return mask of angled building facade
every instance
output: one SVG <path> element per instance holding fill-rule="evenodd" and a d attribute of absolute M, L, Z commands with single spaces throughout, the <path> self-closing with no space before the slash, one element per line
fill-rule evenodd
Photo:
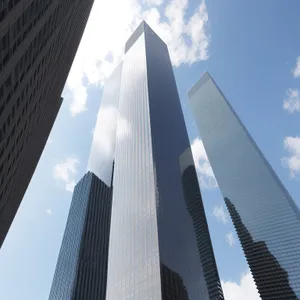
<path fill-rule="evenodd" d="M 94 0 L 74 0 L 47 0 L 43 1 L 35 0 L 19 0 L 17 1 L 1 1 L 0 6 L 0 247 L 3 242 L 30 181 L 46 142 L 59 109 L 62 102 L 61 93 L 71 66 Z"/>
<path fill-rule="evenodd" d="M 208 157 L 237 232 L 259 292 L 263 300 L 280 299 L 300 299 L 300 214 L 299 209 L 281 182 L 222 93 L 208 73 L 206 72 L 189 92 L 190 103 Z"/>

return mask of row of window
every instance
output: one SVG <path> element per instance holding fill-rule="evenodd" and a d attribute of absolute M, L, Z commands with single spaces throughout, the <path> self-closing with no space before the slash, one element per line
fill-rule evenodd
<path fill-rule="evenodd" d="M 32 119 L 36 114 L 43 102 L 44 96 L 50 89 L 50 84 L 45 92 L 39 97 L 29 115 L 25 116 L 28 112 L 29 103 L 32 103 L 33 99 L 36 95 L 36 92 L 40 89 L 45 77 L 46 73 L 48 73 L 54 58 L 58 51 L 62 46 L 62 42 L 61 44 L 62 37 L 66 35 L 66 25 L 60 30 L 48 51 L 45 54 L 41 60 L 34 73 L 30 78 L 22 93 L 13 106 L 10 114 L 7 118 L 6 121 L 0 130 L 0 142 L 7 134 L 6 143 L 3 143 L 0 154 L 0 158 L 2 158 L 5 149 L 9 147 L 11 141 L 15 141 L 7 157 L 0 167 L 3 171 L 3 165 L 8 165 L 8 172 L 5 172 L 5 178 L 0 178 L 1 182 L 0 187 L 4 187 L 0 195 L 0 199 L 6 191 L 11 178 L 15 172 L 9 175 L 12 168 L 15 167 L 15 162 L 18 158 L 28 137 L 29 132 L 29 128 L 34 126 L 33 121 L 36 122 L 39 118 Z M 16 128 L 18 128 L 23 117 L 26 117 L 26 122 L 19 133 L 17 138 L 14 136 Z M 19 112 L 19 116 L 17 121 L 17 125 L 10 128 L 11 120 Z M 9 88 L 12 80 L 10 76 L 6 81 L 4 85 Z M 0 108 L 0 117 L 8 103 L 9 98 L 4 105 Z M 11 153 L 14 153 L 12 162 L 9 162 L 11 157 Z M 23 106 L 22 112 L 20 106 L 23 102 Z M 5 131 L 11 129 L 10 133 Z M 69 24 L 66 21 L 64 25 Z M 5 187 L 2 185 L 6 182 Z M 19 85 L 15 84 L 15 88 Z M 24 102 L 26 98 L 28 100 Z M 21 81 L 23 79 L 22 75 Z"/>
<path fill-rule="evenodd" d="M 54 12 L 55 17 L 49 18 L 39 33 L 34 39 L 25 53 L 19 61 L 15 67 L 13 71 L 7 78 L 5 82 L 0 87 L 0 99 L 6 99 L 6 105 L 7 105 L 14 92 L 23 79 L 25 75 L 30 69 L 36 58 L 45 46 L 49 38 L 53 32 L 58 22 L 57 16 L 59 16 Z M 12 88 L 12 82 L 14 82 L 14 86 Z M 0 110 L 0 119 L 1 117 L 1 108 Z"/>
<path fill-rule="evenodd" d="M 14 53 L 18 47 L 26 37 L 30 31 L 35 25 L 39 20 L 49 6 L 53 0 L 48 0 L 42 1 L 35 0 L 31 4 L 22 14 L 18 19 L 8 31 L 1 39 L 0 43 L 1 49 L 1 54 L 0 61 L 1 59 L 0 67 L 0 71 L 4 67 L 10 58 Z"/>
<path fill-rule="evenodd" d="M 1 49 L 0 54 L 0 71 L 7 63 L 16 50 L 26 37 L 35 24 L 39 21 L 46 10 L 50 5 L 53 0 L 42 1 L 36 0 L 31 4 L 14 24 L 7 33 L 7 34 L 3 36 L 0 42 Z M 45 42 L 51 33 L 48 35 L 49 27 L 55 29 L 59 22 L 63 17 L 65 15 L 65 11 L 63 11 L 62 7 L 65 3 L 61 3 L 48 18 L 46 23 L 43 27 L 39 33 L 39 37 L 36 37 L 39 45 L 43 44 L 43 42 L 39 40 L 42 38 Z M 37 15 L 29 17 L 30 12 L 36 12 Z M 40 6 L 37 6 L 36 2 L 39 2 Z M 24 22 L 29 18 L 30 22 Z M 37 7 L 41 10 L 34 9 L 34 7 Z M 38 48 L 35 44 L 33 48 Z"/>
<path fill-rule="evenodd" d="M 0 3 L 0 24 L 2 21 L 13 8 L 16 5 L 21 1 L 19 0 L 2 0 Z"/>

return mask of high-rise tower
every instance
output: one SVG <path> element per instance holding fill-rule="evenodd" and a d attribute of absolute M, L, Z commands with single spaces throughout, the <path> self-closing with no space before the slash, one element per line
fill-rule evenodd
<path fill-rule="evenodd" d="M 49 300 L 80 300 L 84 299 L 95 300 L 105 300 L 107 269 L 108 246 L 110 219 L 112 189 L 99 179 L 95 174 L 88 172 L 79 182 L 75 187 L 72 201 L 64 235 L 55 272 L 51 290 Z"/>
<path fill-rule="evenodd" d="M 1 1 L 0 8 L 0 247 L 7 233 L 33 174 L 49 135 L 62 101 L 61 94 L 90 12 L 94 0 L 19 0 L 15 1 Z"/>
<path fill-rule="evenodd" d="M 119 94 L 121 78 L 122 64 L 120 64 L 106 80 L 94 133 L 93 141 L 88 164 L 88 171 L 76 186 L 74 192 L 69 214 L 63 239 L 57 263 L 52 285 L 49 300 L 79 300 L 83 299 L 96 300 L 105 300 L 107 275 L 108 247 L 110 228 L 110 220 L 112 193 L 113 189 L 112 186 L 114 159 L 118 114 Z"/>
<path fill-rule="evenodd" d="M 259 292 L 263 300 L 280 299 L 300 299 L 300 214 L 298 208 L 261 152 L 222 93 L 208 73 L 207 71 L 189 92 L 190 103 L 195 117 L 206 152 L 237 232 Z"/>
<path fill-rule="evenodd" d="M 122 69 L 119 103 L 119 113 L 116 138 L 111 225 L 109 248 L 107 288 L 106 300 L 125 299 L 183 299 L 195 300 L 202 299 L 223 299 L 223 296 L 205 217 L 204 211 L 201 211 L 202 201 L 185 124 L 167 46 L 151 29 L 146 23 L 142 22 L 126 43 Z"/>
<path fill-rule="evenodd" d="M 63 300 L 76 299 L 114 300 L 118 299 L 139 300 L 143 299 L 160 300 L 224 300 L 210 238 L 188 137 L 167 47 L 145 22 L 142 22 L 126 43 L 124 61 L 118 66 L 106 82 L 100 107 L 88 166 L 89 174 L 87 178 L 91 177 L 112 194 L 95 193 L 89 197 L 91 189 L 86 185 L 87 179 L 79 183 L 75 191 L 51 291 L 50 300 L 59 299 Z M 86 208 L 95 205 L 87 203 L 96 203 L 102 208 L 112 203 L 110 224 L 95 210 L 89 214 Z M 109 248 L 102 248 L 102 255 L 92 256 L 94 246 L 83 237 L 98 236 L 104 246 L 109 243 Z M 86 267 L 79 268 L 87 262 L 94 261 L 96 270 Z M 101 285 L 95 272 L 108 275 L 101 278 Z M 99 220 L 97 225 L 87 227 L 93 220 Z M 79 253 L 88 253 L 84 257 Z"/>

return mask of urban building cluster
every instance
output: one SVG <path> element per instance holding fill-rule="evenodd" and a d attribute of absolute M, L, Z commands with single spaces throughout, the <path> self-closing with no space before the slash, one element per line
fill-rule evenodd
<path fill-rule="evenodd" d="M 220 300 L 224 299 L 189 140 L 167 46 L 153 30 L 143 21 L 127 41 L 123 59 L 106 81 L 100 107 L 88 164 L 88 171 L 76 185 L 50 293 L 49 300 L 90 299 L 123 300 Z M 4 240 L 36 167 L 62 102 L 61 94 L 93 4 L 93 0 L 14 0 L 0 2 L 0 246 Z M 300 299 L 300 216 L 299 209 L 208 72 L 189 90 L 189 104 L 214 173 L 244 252 L 259 293 L 263 300 L 283 299 Z M 106 131 L 104 113 L 111 109 L 110 131 Z M 104 135 L 111 151 L 103 151 L 99 142 Z"/>

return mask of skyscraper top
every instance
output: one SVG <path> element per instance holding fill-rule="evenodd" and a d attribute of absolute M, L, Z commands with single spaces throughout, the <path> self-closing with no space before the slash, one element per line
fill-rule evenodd
<path fill-rule="evenodd" d="M 211 76 L 208 71 L 205 71 L 200 78 L 193 86 L 188 92 L 188 96 L 190 97 L 199 89 L 210 79 L 213 80 Z"/>
<path fill-rule="evenodd" d="M 143 33 L 150 33 L 156 35 L 159 39 L 159 37 L 144 20 L 143 20 L 137 28 L 132 34 L 127 41 L 125 45 L 125 54 L 127 53 L 132 46 Z M 162 39 L 161 41 L 163 42 Z"/>

